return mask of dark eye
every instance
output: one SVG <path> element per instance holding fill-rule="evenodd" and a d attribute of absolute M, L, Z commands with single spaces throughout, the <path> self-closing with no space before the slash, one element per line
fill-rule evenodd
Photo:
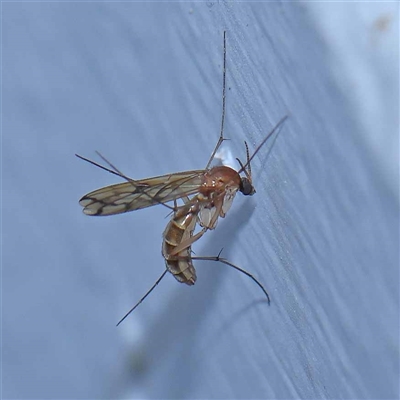
<path fill-rule="evenodd" d="M 242 195 L 253 195 L 255 192 L 254 186 L 252 184 L 249 180 L 248 178 L 244 177 L 242 179 L 241 177 L 241 182 L 239 190 L 244 194 Z"/>

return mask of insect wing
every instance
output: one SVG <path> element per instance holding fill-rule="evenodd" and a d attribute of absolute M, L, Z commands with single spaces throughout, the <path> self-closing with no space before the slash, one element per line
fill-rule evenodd
<path fill-rule="evenodd" d="M 202 183 L 203 170 L 196 171 L 189 171 L 145 179 L 137 181 L 134 180 L 101 188 L 87 194 L 81 198 L 79 202 L 82 207 L 84 207 L 83 212 L 88 215 L 99 216 L 113 215 L 144 208 L 192 195 L 197 193 Z"/>

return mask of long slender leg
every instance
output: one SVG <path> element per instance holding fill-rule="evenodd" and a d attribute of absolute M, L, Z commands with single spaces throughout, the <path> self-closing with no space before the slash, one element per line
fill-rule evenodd
<path fill-rule="evenodd" d="M 223 46 L 223 76 L 222 99 L 222 116 L 221 121 L 220 136 L 218 141 L 205 168 L 206 169 L 208 169 L 216 153 L 224 140 L 225 140 L 223 136 L 224 125 L 225 115 L 226 83 L 226 31 L 224 31 Z"/>
<path fill-rule="evenodd" d="M 107 159 L 98 151 L 96 149 L 96 154 L 107 164 L 115 171 L 119 174 L 121 175 L 119 176 L 124 176 L 124 174 L 117 168 Z"/>
<path fill-rule="evenodd" d="M 135 183 L 136 182 L 132 179 L 126 176 L 120 172 L 118 171 L 112 170 L 101 165 L 89 159 L 84 157 L 77 154 L 74 155 L 82 160 L 87 162 L 106 171 L 113 174 L 132 182 L 133 183 Z"/>
<path fill-rule="evenodd" d="M 204 226 L 203 229 L 196 234 L 183 241 L 178 245 L 175 248 L 171 253 L 170 256 L 174 256 L 178 254 L 185 249 L 189 247 L 203 236 L 206 231 L 210 230 L 215 228 L 217 220 L 222 208 L 223 202 L 223 197 L 219 198 L 216 198 L 214 202 L 216 207 L 214 214 L 208 226 Z"/>
<path fill-rule="evenodd" d="M 130 314 L 144 301 L 147 296 L 151 293 L 164 277 L 168 271 L 169 270 L 165 270 L 163 273 L 154 284 L 146 293 L 135 305 L 135 306 L 131 308 L 117 324 L 116 326 L 120 325 L 128 316 Z"/>
<path fill-rule="evenodd" d="M 191 200 L 190 200 L 188 196 L 182 196 L 182 198 L 181 198 L 185 205 L 189 204 Z"/>
<path fill-rule="evenodd" d="M 265 295 L 267 299 L 269 306 L 270 304 L 270 298 L 267 291 L 261 283 L 251 274 L 247 271 L 235 265 L 224 258 L 220 257 L 222 250 L 217 256 L 211 256 L 197 257 L 199 256 L 190 257 L 191 260 L 196 260 L 211 261 L 220 262 L 233 268 L 237 270 L 252 279 L 261 289 Z M 117 324 L 117 327 L 138 307 L 155 288 L 160 282 L 164 277 L 168 271 L 167 268 L 153 285 L 146 293 L 124 316 Z M 177 259 L 182 259 L 187 260 L 187 257 L 177 257 Z"/>
<path fill-rule="evenodd" d="M 131 178 L 130 178 L 125 175 L 120 171 L 103 156 L 99 152 L 95 151 L 110 167 L 110 169 L 96 162 L 82 156 L 75 154 L 76 157 L 108 172 L 124 179 L 128 182 L 131 183 L 132 187 L 136 190 L 140 189 L 141 185 Z M 176 209 L 172 207 L 152 196 L 147 193 L 142 193 L 156 202 L 173 211 Z"/>
<path fill-rule="evenodd" d="M 107 164 L 120 176 L 122 177 L 131 183 L 135 189 L 139 188 L 140 186 L 132 179 L 128 177 L 127 177 L 114 165 L 105 157 L 98 151 L 96 149 L 96 154 Z M 149 195 L 150 194 L 145 193 L 146 196 L 152 199 L 162 205 L 168 208 L 168 209 L 175 210 L 175 206 L 174 208 L 162 202 L 157 200 L 156 198 Z"/>
<path fill-rule="evenodd" d="M 191 260 L 196 260 L 213 261 L 220 262 L 233 268 L 237 270 L 252 279 L 261 289 L 265 295 L 267 299 L 268 303 L 269 306 L 270 304 L 270 298 L 268 293 L 264 287 L 252 274 L 245 270 L 235 265 L 224 258 L 220 258 L 220 253 L 216 256 L 203 256 L 205 257 L 197 256 L 191 257 Z"/>
<path fill-rule="evenodd" d="M 174 199 L 174 206 L 173 211 L 174 209 L 174 214 L 176 217 L 177 213 L 187 214 L 187 207 L 184 206 L 188 206 L 191 201 L 189 197 L 185 195 L 186 196 L 182 196 L 181 199 L 183 201 L 184 205 L 180 206 L 178 206 L 177 201 L 178 200 Z M 171 215 L 171 214 L 172 213 L 168 214 Z"/>

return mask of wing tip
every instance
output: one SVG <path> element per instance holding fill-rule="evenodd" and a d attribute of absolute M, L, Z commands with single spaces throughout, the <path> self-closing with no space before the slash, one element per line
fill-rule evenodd
<path fill-rule="evenodd" d="M 98 211 L 100 210 L 96 210 L 88 208 L 85 208 L 82 210 L 85 215 L 94 216 L 100 215 L 102 214 Z"/>

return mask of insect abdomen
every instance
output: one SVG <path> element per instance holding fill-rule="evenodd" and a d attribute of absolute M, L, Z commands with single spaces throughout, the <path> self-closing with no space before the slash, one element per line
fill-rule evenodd
<path fill-rule="evenodd" d="M 179 282 L 193 285 L 196 280 L 196 272 L 191 260 L 191 247 L 189 246 L 177 253 L 175 251 L 178 245 L 192 237 L 196 225 L 197 211 L 194 211 L 194 206 L 177 212 L 168 224 L 164 232 L 163 237 L 162 253 L 166 263 L 167 268 Z"/>

